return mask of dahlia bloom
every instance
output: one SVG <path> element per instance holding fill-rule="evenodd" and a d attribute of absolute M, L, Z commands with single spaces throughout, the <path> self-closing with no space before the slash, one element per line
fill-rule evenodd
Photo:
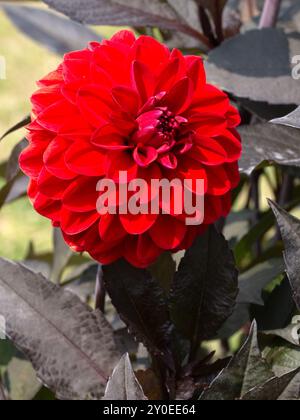
<path fill-rule="evenodd" d="M 28 128 L 29 145 L 20 156 L 20 167 L 31 178 L 28 194 L 36 211 L 51 220 L 53 225 L 60 228 L 68 245 L 78 252 L 86 251 L 97 261 L 107 264 L 123 257 L 136 267 L 148 267 L 165 250 L 177 251 L 188 248 L 199 234 L 209 225 L 229 213 L 231 205 L 231 192 L 239 182 L 238 160 L 241 154 L 241 142 L 236 129 L 240 121 L 238 112 L 232 107 L 226 94 L 206 82 L 204 67 L 201 58 L 194 56 L 184 56 L 176 49 L 172 51 L 151 37 L 142 36 L 137 39 L 131 31 L 120 31 L 108 41 L 100 43 L 92 42 L 87 49 L 66 54 L 61 65 L 55 70 L 38 82 L 39 89 L 32 96 L 32 121 Z M 100 194 L 96 187 L 100 179 L 107 178 L 119 183 L 119 171 L 127 171 L 128 181 L 139 177 L 150 183 L 151 179 L 203 179 L 205 184 L 205 211 L 203 224 L 199 226 L 187 226 L 183 216 L 172 213 L 127 215 L 109 213 L 100 215 L 95 206 Z"/>

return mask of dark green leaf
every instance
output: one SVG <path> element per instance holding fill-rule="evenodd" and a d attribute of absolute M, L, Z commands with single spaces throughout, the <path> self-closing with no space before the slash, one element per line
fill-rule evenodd
<path fill-rule="evenodd" d="M 239 304 L 238 302 L 233 313 L 226 321 L 221 328 L 218 333 L 218 338 L 223 339 L 229 339 L 244 326 L 251 321 L 250 306 L 249 304 Z"/>
<path fill-rule="evenodd" d="M 258 323 L 260 330 L 266 330 L 281 329 L 286 327 L 290 322 L 295 310 L 295 306 L 294 302 L 292 298 L 292 294 L 288 279 L 285 277 L 281 283 L 269 294 L 265 294 L 265 303 L 264 307 L 256 307 L 252 314 L 256 319 Z"/>
<path fill-rule="evenodd" d="M 250 336 L 238 354 L 213 382 L 209 388 L 203 393 L 200 399 L 203 400 L 235 400 L 241 398 L 256 386 L 269 380 L 275 376 L 264 359 L 262 358 L 257 339 L 257 328 L 256 323 L 253 323 Z"/>
<path fill-rule="evenodd" d="M 123 356 L 118 364 L 114 370 L 110 379 L 109 379 L 103 400 L 146 400 L 143 390 L 136 377 L 133 370 L 128 353 Z"/>
<path fill-rule="evenodd" d="M 286 374 L 281 377 L 276 377 L 271 379 L 262 385 L 256 387 L 243 396 L 242 400 L 258 401 L 262 400 L 263 401 L 271 401 L 282 400 L 283 396 L 291 385 L 295 378 L 299 376 L 300 372 L 300 368 L 290 373 Z M 299 399 L 299 386 L 297 392 Z"/>
<path fill-rule="evenodd" d="M 285 251 L 284 256 L 287 269 L 287 273 L 290 281 L 293 292 L 293 296 L 296 304 L 300 311 L 300 220 L 294 217 L 281 208 L 275 203 L 270 200 L 269 202 L 272 209 L 277 219 L 278 224 L 281 232 L 285 247 Z"/>
<path fill-rule="evenodd" d="M 176 326 L 183 336 L 190 340 L 193 346 L 199 347 L 201 341 L 213 337 L 226 319 L 232 314 L 235 306 L 238 289 L 238 275 L 232 253 L 228 246 L 228 244 L 222 235 L 218 233 L 214 227 L 210 227 L 207 232 L 196 240 L 194 244 L 186 253 L 175 276 L 173 287 L 170 293 L 171 311 L 172 317 Z"/>
<path fill-rule="evenodd" d="M 239 294 L 237 300 L 238 303 L 264 305 L 264 302 L 262 298 L 262 292 L 265 287 L 280 275 L 284 272 L 284 264 L 282 259 L 273 259 L 260 264 L 259 264 L 242 274 L 239 279 Z"/>
<path fill-rule="evenodd" d="M 269 336 L 272 340 L 272 342 L 263 349 L 263 354 L 277 376 L 281 376 L 294 370 L 300 367 L 300 347 L 290 344 L 282 339 L 275 339 Z"/>
<path fill-rule="evenodd" d="M 274 223 L 274 216 L 271 210 L 261 215 L 260 221 L 256 224 L 248 231 L 246 235 L 242 237 L 236 245 L 234 249 L 235 258 L 237 262 L 238 266 L 242 265 L 244 260 L 247 260 L 252 254 L 252 246 L 266 234 L 272 227 Z M 293 209 L 300 204 L 300 198 L 298 197 L 288 204 L 285 208 L 289 211 Z"/>
<path fill-rule="evenodd" d="M 56 393 L 60 399 L 100 399 L 103 395 L 107 380 L 119 357 L 116 349 L 112 330 L 102 315 L 98 312 L 93 312 L 75 296 L 46 280 L 42 275 L 34 273 L 23 266 L 0 258 L 0 311 L 6 322 L 6 332 L 8 336 L 24 353 L 32 363 L 40 380 Z"/>

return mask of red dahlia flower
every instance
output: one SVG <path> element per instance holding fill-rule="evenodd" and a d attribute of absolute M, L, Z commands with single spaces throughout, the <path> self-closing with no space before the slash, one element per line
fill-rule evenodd
<path fill-rule="evenodd" d="M 205 73 L 202 60 L 195 56 L 184 56 L 176 49 L 170 52 L 168 48 L 150 37 L 143 36 L 137 39 L 130 31 L 120 31 L 111 40 L 100 43 L 91 43 L 87 49 L 66 54 L 62 63 L 57 69 L 38 82 L 39 88 L 32 96 L 33 116 L 28 135 L 29 145 L 21 155 L 20 160 L 21 167 L 31 180 L 28 193 L 36 211 L 51 220 L 53 225 L 61 229 L 67 243 L 78 252 L 86 251 L 95 259 L 106 265 L 124 256 L 134 266 L 147 267 L 165 250 L 175 251 L 188 248 L 203 229 L 229 213 L 231 205 L 231 191 L 239 182 L 238 160 L 241 153 L 241 143 L 236 128 L 240 121 L 238 113 L 231 105 L 226 94 L 206 83 Z M 100 193 L 95 190 L 99 179 L 106 178 L 118 181 L 119 171 L 127 171 L 129 181 L 138 177 L 150 183 L 151 179 L 203 179 L 205 183 L 205 215 L 203 226 L 186 226 L 184 215 L 166 214 L 127 215 L 99 214 L 95 206 Z"/>

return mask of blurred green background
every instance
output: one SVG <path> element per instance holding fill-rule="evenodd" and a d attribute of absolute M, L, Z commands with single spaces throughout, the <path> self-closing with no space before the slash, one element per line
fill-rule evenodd
<path fill-rule="evenodd" d="M 6 59 L 6 80 L 0 80 L 0 136 L 9 128 L 19 121 L 30 112 L 30 103 L 29 98 L 36 88 L 35 82 L 57 66 L 62 58 L 32 41 L 15 27 L 0 9 L 0 55 Z M 51 250 L 51 229 L 50 222 L 34 212 L 27 198 L 22 198 L 10 204 L 6 205 L 1 209 L 0 226 L 0 255 L 7 258 L 16 259 L 24 259 L 31 241 L 40 254 Z M 14 145 L 18 143 L 25 135 L 25 130 L 10 135 L 0 143 L 0 163 L 6 161 Z M 101 27 L 100 34 L 106 37 L 110 36 L 120 28 Z M 0 186 L 4 184 L 4 180 L 0 178 Z"/>
<path fill-rule="evenodd" d="M 29 98 L 35 88 L 35 81 L 48 72 L 58 64 L 59 58 L 47 50 L 41 47 L 20 33 L 7 18 L 4 13 L 0 10 L 0 37 L 1 41 L 0 54 L 6 61 L 6 80 L 0 80 L 1 107 L 0 112 L 0 133 L 3 133 L 30 112 Z M 1 208 L 0 227 L 0 254 L 5 257 L 15 259 L 23 259 L 27 251 L 29 237 L 40 252 L 44 252 L 51 248 L 51 233 L 50 222 L 35 213 L 32 208 L 27 198 L 23 198 Z M 25 130 L 11 135 L 0 143 L 0 162 L 6 161 L 12 148 L 25 135 Z"/>

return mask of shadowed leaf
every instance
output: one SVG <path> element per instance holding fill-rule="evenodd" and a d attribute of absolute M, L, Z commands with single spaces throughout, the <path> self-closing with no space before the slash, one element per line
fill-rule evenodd
<path fill-rule="evenodd" d="M 169 365 L 172 364 L 169 355 L 171 341 L 174 327 L 170 319 L 167 303 L 163 290 L 149 272 L 145 270 L 135 268 L 124 260 L 120 260 L 115 263 L 103 267 L 104 279 L 107 290 L 120 316 L 129 328 L 132 334 L 140 341 L 153 353 L 157 355 L 161 355 L 168 361 Z"/>
<path fill-rule="evenodd" d="M 238 289 L 238 276 L 233 255 L 226 241 L 222 235 L 218 233 L 214 227 L 210 227 L 207 232 L 196 240 L 194 244 L 186 253 L 180 264 L 178 271 L 175 276 L 174 282 L 170 294 L 171 310 L 172 318 L 176 326 L 183 336 L 190 340 L 194 347 L 198 347 L 201 341 L 213 337 L 226 319 L 232 314 L 235 306 Z"/>
<path fill-rule="evenodd" d="M 56 393 L 59 398 L 79 400 L 90 399 L 100 399 L 103 395 L 107 380 L 118 359 L 118 355 L 113 338 L 113 332 L 102 315 L 98 312 L 93 312 L 75 296 L 46 280 L 42 275 L 34 273 L 23 266 L 0 258 L 0 311 L 6 322 L 6 334 L 27 357 L 33 365 L 41 381 Z"/>
<path fill-rule="evenodd" d="M 213 382 L 209 388 L 204 392 L 200 398 L 202 400 L 235 400 L 241 398 L 256 386 L 269 380 L 275 376 L 264 359 L 262 358 L 257 339 L 257 324 L 254 322 L 248 339 L 238 354 Z"/>
<path fill-rule="evenodd" d="M 20 171 L 19 162 L 19 157 L 22 151 L 27 147 L 28 143 L 26 139 L 23 139 L 21 142 L 17 143 L 17 144 L 12 151 L 6 166 L 6 179 L 8 182 L 10 181 L 18 175 Z"/>
<path fill-rule="evenodd" d="M 285 393 L 287 393 L 288 389 L 292 384 L 295 379 L 300 373 L 300 368 L 290 373 L 286 374 L 281 377 L 276 377 L 271 379 L 262 385 L 256 387 L 243 396 L 242 400 L 258 401 L 262 400 L 263 401 L 271 401 L 282 400 Z M 290 389 L 289 393 L 289 397 L 291 398 Z M 299 395 L 299 387 L 298 389 L 298 397 Z"/>
<path fill-rule="evenodd" d="M 201 34 L 181 20 L 177 13 L 166 3 L 159 0 L 130 0 L 130 2 L 127 0 L 44 0 L 44 2 L 53 8 L 77 21 L 88 24 L 103 25 L 103 24 L 117 26 L 121 25 L 140 26 L 156 26 L 167 29 L 180 31 L 197 38 L 202 35 Z"/>
<path fill-rule="evenodd" d="M 73 50 L 79 50 L 85 48 L 90 41 L 102 41 L 97 33 L 86 27 L 77 23 L 64 18 L 52 12 L 34 7 L 7 4 L 2 7 L 7 15 L 16 26 L 29 37 L 45 46 L 51 50 L 59 54 L 63 54 Z"/>
<path fill-rule="evenodd" d="M 290 281 L 293 292 L 293 296 L 296 304 L 300 311 L 300 220 L 294 217 L 281 208 L 275 203 L 270 200 L 269 199 L 269 203 L 276 217 L 282 236 L 285 247 L 284 257 L 287 269 L 287 273 Z"/>
<path fill-rule="evenodd" d="M 284 272 L 284 264 L 282 259 L 273 259 L 260 264 L 259 264 L 242 274 L 239 278 L 239 294 L 237 299 L 237 303 L 261 305 L 263 306 L 264 302 L 262 298 L 262 292 L 265 287 L 280 275 Z"/>
<path fill-rule="evenodd" d="M 0 141 L 4 139 L 5 137 L 22 128 L 29 124 L 31 122 L 31 118 L 30 116 L 26 116 L 25 118 L 18 123 L 16 124 L 8 130 L 0 137 Z"/>
<path fill-rule="evenodd" d="M 299 368 L 300 364 L 300 347 L 293 345 L 282 339 L 278 339 L 277 337 L 266 337 L 270 343 L 266 345 L 263 351 L 264 356 L 268 362 L 272 367 L 272 369 L 277 376 L 281 376 L 285 374 L 289 373 Z M 300 382 L 300 376 L 299 379 Z"/>

